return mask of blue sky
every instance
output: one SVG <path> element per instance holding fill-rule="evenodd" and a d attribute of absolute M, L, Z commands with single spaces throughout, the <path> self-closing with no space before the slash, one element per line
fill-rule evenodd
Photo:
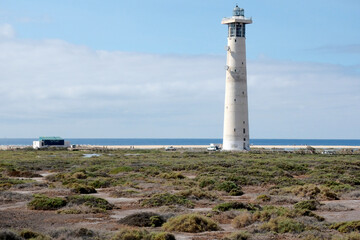
<path fill-rule="evenodd" d="M 33 0 L 2 0 L 0 4 L 0 82 L 2 86 L 0 100 L 4 103 L 0 108 L 0 137 L 36 137 L 40 135 L 58 135 L 69 137 L 222 137 L 222 131 L 225 72 L 224 67 L 226 59 L 225 51 L 227 28 L 220 24 L 221 19 L 231 14 L 236 1 L 163 0 L 101 1 L 97 0 L 57 1 Z M 360 1 L 311 0 L 244 0 L 237 3 L 245 9 L 246 16 L 253 18 L 254 23 L 247 28 L 247 45 L 250 121 L 250 138 L 360 138 L 360 95 L 360 33 L 357 29 L 360 22 Z"/>

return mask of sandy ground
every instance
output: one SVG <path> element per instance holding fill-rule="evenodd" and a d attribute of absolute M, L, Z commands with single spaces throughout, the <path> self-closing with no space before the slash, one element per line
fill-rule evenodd
<path fill-rule="evenodd" d="M 68 228 L 73 227 L 77 228 L 82 227 L 100 230 L 116 231 L 122 227 L 118 222 L 118 220 L 134 213 L 143 212 L 162 212 L 160 208 L 143 208 L 139 206 L 139 198 L 124 197 L 118 198 L 111 197 L 108 189 L 98 189 L 97 193 L 90 195 L 103 198 L 119 207 L 110 211 L 106 214 L 70 214 L 66 215 L 58 214 L 54 211 L 38 211 L 30 210 L 26 207 L 27 201 L 9 203 L 7 204 L 0 204 L 0 228 L 29 228 L 40 231 L 45 231 L 49 229 L 55 229 L 63 227 Z M 316 211 L 317 214 L 323 216 L 327 222 L 336 222 L 360 220 L 360 200 L 338 200 L 336 201 L 323 201 L 322 204 L 341 204 L 349 209 L 345 211 Z M 197 234 L 189 233 L 174 233 L 177 240 L 206 239 L 221 239 L 221 236 L 236 231 L 227 220 L 220 225 L 223 231 L 198 233 Z M 230 201 L 253 202 L 258 194 L 265 190 L 259 186 L 245 186 L 243 189 L 245 194 L 241 196 L 227 197 L 222 196 L 223 200 Z M 198 205 L 193 209 L 188 209 L 189 212 L 211 212 L 211 206 L 205 207 Z M 43 178 L 33 179 L 40 183 L 47 181 Z M 30 190 L 21 192 L 24 194 L 30 194 L 34 193 Z M 42 177 L 51 174 L 48 172 L 41 172 Z M 57 191 L 56 188 L 50 191 Z M 59 188 L 59 194 L 62 192 Z M 157 229 L 149 229 L 156 231 Z M 214 201 L 213 205 L 217 204 Z"/>

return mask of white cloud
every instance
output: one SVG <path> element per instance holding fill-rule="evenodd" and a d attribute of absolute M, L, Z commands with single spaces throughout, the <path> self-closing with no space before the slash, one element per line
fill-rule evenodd
<path fill-rule="evenodd" d="M 250 113 L 253 126 L 260 126 L 259 129 L 253 127 L 253 135 L 270 138 L 275 135 L 280 138 L 358 138 L 360 130 L 357 126 L 360 119 L 360 93 L 360 80 L 359 67 L 352 67 L 330 64 L 308 63 L 291 62 L 270 60 L 264 60 L 251 63 L 249 69 L 249 77 Z"/>
<path fill-rule="evenodd" d="M 15 31 L 11 25 L 9 24 L 0 24 L 0 41 L 3 38 L 7 39 L 8 38 L 14 38 L 15 36 Z"/>
<path fill-rule="evenodd" d="M 360 54 L 360 44 L 349 44 L 345 45 L 332 45 L 324 46 L 312 49 L 309 49 L 309 51 L 316 51 L 322 53 L 334 53 L 339 54 L 337 53 L 348 54 Z"/>
<path fill-rule="evenodd" d="M 222 137 L 222 129 L 225 69 L 225 56 L 183 56 L 101 51 L 94 51 L 86 47 L 75 45 L 59 40 L 27 41 L 9 38 L 0 42 L 0 131 L 4 137 L 35 137 L 41 135 L 61 135 L 65 137 Z M 357 138 L 360 133 L 357 125 L 360 120 L 360 100 L 359 69 L 337 65 L 278 61 L 270 59 L 249 61 L 248 70 L 251 136 L 258 138 Z"/>

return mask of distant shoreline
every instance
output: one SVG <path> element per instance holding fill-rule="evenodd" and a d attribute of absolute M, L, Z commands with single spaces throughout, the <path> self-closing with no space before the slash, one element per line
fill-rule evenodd
<path fill-rule="evenodd" d="M 296 150 L 305 149 L 309 146 L 316 149 L 360 149 L 360 146 L 345 146 L 347 145 L 340 146 L 334 145 L 336 146 L 324 145 L 315 146 L 309 145 L 251 145 L 250 148 L 253 149 L 273 149 Z M 76 148 L 81 149 L 107 149 L 111 150 L 122 149 L 163 149 L 171 145 L 169 145 L 76 145 Z M 172 145 L 174 147 L 178 149 L 205 149 L 210 145 Z M 0 150 L 23 149 L 33 147 L 30 145 L 0 145 Z"/>
<path fill-rule="evenodd" d="M 212 143 L 219 145 L 224 141 L 220 138 L 148 138 L 63 138 L 72 144 L 79 145 L 102 146 L 143 146 L 199 146 L 201 147 L 206 146 Z M 286 148 L 297 146 L 335 146 L 339 146 L 335 148 L 346 146 L 352 146 L 356 148 L 360 146 L 360 139 L 258 139 L 250 139 L 250 145 L 256 147 L 266 146 L 266 147 L 276 146 L 276 148 L 286 146 Z M 0 138 L 0 146 L 29 146 L 33 144 L 33 141 L 37 141 L 39 139 L 31 138 L 24 139 L 18 138 Z"/>

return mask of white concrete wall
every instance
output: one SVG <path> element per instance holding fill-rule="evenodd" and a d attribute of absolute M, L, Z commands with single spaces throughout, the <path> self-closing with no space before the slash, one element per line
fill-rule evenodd
<path fill-rule="evenodd" d="M 224 122 L 223 145 L 223 150 L 230 150 L 235 151 L 250 150 L 249 143 L 249 133 L 248 110 L 247 85 L 246 56 L 246 52 L 245 37 L 229 37 L 228 40 L 229 51 L 227 53 L 227 63 L 228 69 L 226 73 L 225 102 Z"/>
<path fill-rule="evenodd" d="M 36 149 L 40 148 L 40 141 L 33 141 L 33 148 Z"/>

